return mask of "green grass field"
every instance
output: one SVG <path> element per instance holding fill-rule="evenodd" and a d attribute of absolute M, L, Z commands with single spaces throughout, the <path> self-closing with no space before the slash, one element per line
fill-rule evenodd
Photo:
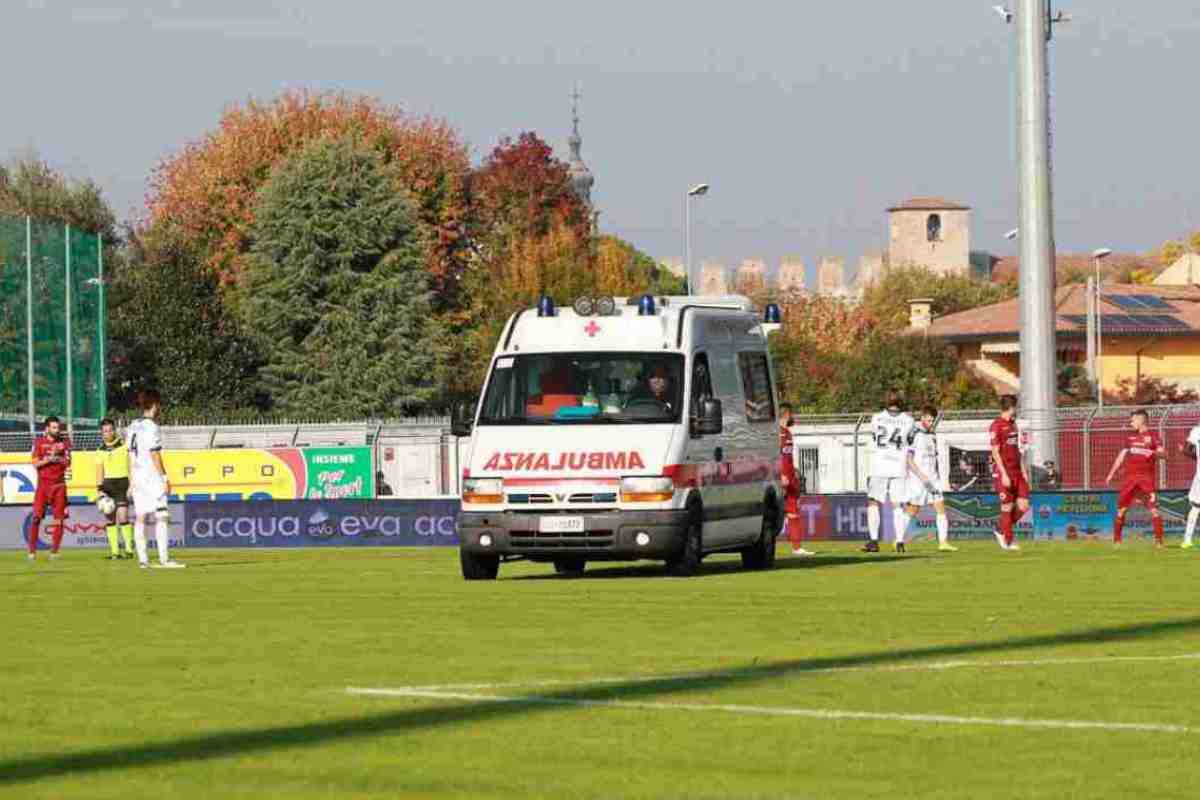
<path fill-rule="evenodd" d="M 181 551 L 187 571 L 146 571 L 79 551 L 31 566 L 20 553 L 0 553 L 0 675 L 0 796 L 28 798 L 705 797 L 1087 797 L 1195 797 L 1200 783 L 1200 711 L 1195 688 L 1200 659 L 1200 559 L 1176 547 L 1155 553 L 1148 545 L 1042 544 L 1012 555 L 980 542 L 948 556 L 919 545 L 909 556 L 862 557 L 848 545 L 820 544 L 821 556 L 802 563 L 782 557 L 772 573 L 743 573 L 727 558 L 710 559 L 697 579 L 666 579 L 655 566 L 594 567 L 583 580 L 559 579 L 542 565 L 505 565 L 498 583 L 462 582 L 454 550 Z M 351 694 L 348 687 L 394 690 L 391 694 Z"/>

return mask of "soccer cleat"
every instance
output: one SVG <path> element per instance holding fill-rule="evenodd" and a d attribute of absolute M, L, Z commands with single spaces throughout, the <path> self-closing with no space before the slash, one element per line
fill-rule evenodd
<path fill-rule="evenodd" d="M 906 553 L 906 546 L 904 542 L 896 542 L 894 546 L 895 552 L 900 553 Z"/>
<path fill-rule="evenodd" d="M 59 558 L 60 554 L 56 552 L 51 552 L 49 556 L 50 560 L 56 560 Z"/>
<path fill-rule="evenodd" d="M 1184 541 L 1180 546 L 1180 548 L 1185 550 L 1192 549 L 1194 547 L 1193 543 L 1189 541 Z"/>
<path fill-rule="evenodd" d="M 871 553 L 879 553 L 879 543 L 875 540 L 868 540 L 861 550 L 862 552 Z"/>
<path fill-rule="evenodd" d="M 31 561 L 35 561 L 36 559 L 36 554 L 31 552 L 27 554 L 27 559 Z"/>
<path fill-rule="evenodd" d="M 112 553 L 107 556 L 106 560 L 120 560 L 124 557 L 118 553 Z"/>
<path fill-rule="evenodd" d="M 1019 551 L 1021 548 L 1015 540 L 1004 548 L 1007 550 L 1012 551 Z"/>
<path fill-rule="evenodd" d="M 946 543 L 944 543 L 939 545 L 938 550 L 942 552 L 957 552 L 958 548 Z"/>
<path fill-rule="evenodd" d="M 173 569 L 181 569 L 186 567 L 185 564 L 172 560 L 153 564 L 154 568 Z"/>
<path fill-rule="evenodd" d="M 817 554 L 802 547 L 792 548 L 792 555 L 798 557 L 810 557 Z"/>
<path fill-rule="evenodd" d="M 148 561 L 139 561 L 139 568 L 142 569 L 147 569 L 151 566 L 150 565 Z"/>
<path fill-rule="evenodd" d="M 1000 548 L 1006 550 L 1008 549 L 1008 545 L 1006 544 L 1002 534 L 998 531 L 993 530 L 993 532 L 996 539 Z"/>

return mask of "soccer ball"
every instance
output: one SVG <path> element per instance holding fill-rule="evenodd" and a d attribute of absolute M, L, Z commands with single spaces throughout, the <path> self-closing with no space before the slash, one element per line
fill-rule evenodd
<path fill-rule="evenodd" d="M 97 500 L 97 508 L 102 515 L 108 516 L 114 513 L 116 509 L 116 504 L 115 500 L 107 495 L 101 495 Z"/>

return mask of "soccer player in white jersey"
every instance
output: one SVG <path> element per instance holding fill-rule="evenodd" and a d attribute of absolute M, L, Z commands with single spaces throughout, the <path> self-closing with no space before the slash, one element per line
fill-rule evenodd
<path fill-rule="evenodd" d="M 879 538 L 883 503 L 891 501 L 893 510 L 893 520 L 897 530 L 909 520 L 903 505 L 907 500 L 905 490 L 907 470 L 907 455 L 915 425 L 913 418 L 902 410 L 902 399 L 899 391 L 891 390 L 887 396 L 885 410 L 875 414 L 871 421 L 871 463 L 868 481 L 868 512 L 869 540 L 863 548 L 863 552 L 879 552 Z"/>
<path fill-rule="evenodd" d="M 903 553 L 906 533 L 911 521 L 923 507 L 931 505 L 935 508 L 939 551 L 953 552 L 958 550 L 948 542 L 948 521 L 943 494 L 943 485 L 938 464 L 938 445 L 934 427 L 938 413 L 936 409 L 927 405 L 922 409 L 919 423 L 915 430 L 907 457 L 908 470 L 906 483 L 907 519 L 902 527 L 897 528 L 896 550 Z"/>
<path fill-rule="evenodd" d="M 134 540 L 140 567 L 149 567 L 145 530 L 148 519 L 154 521 L 158 560 L 154 566 L 162 568 L 181 568 L 186 566 L 169 558 L 169 523 L 168 498 L 170 487 L 162 457 L 161 434 L 156 420 L 161 410 L 161 397 L 156 390 L 147 390 L 139 393 L 138 402 L 144 416 L 130 425 L 127 431 L 128 448 L 130 463 L 131 490 L 134 512 Z"/>
<path fill-rule="evenodd" d="M 1187 518 L 1184 539 L 1181 545 L 1181 549 L 1192 549 L 1194 533 L 1200 513 L 1200 462 L 1198 462 L 1188 498 L 1191 505 Z M 1194 460 L 1198 458 L 1198 451 L 1200 451 L 1200 424 L 1190 430 L 1186 442 L 1180 446 L 1180 450 Z"/>

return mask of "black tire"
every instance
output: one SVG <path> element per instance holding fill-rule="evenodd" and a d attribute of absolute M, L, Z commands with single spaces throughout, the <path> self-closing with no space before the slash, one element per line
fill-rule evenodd
<path fill-rule="evenodd" d="M 498 574 L 500 563 L 499 556 L 479 555 L 460 550 L 460 564 L 464 579 L 469 581 L 482 580 L 495 580 Z"/>
<path fill-rule="evenodd" d="M 556 573 L 562 576 L 572 578 L 580 577 L 584 574 L 586 565 L 586 560 L 582 558 L 562 558 L 554 560 L 554 566 Z"/>
<path fill-rule="evenodd" d="M 676 577 L 690 577 L 696 574 L 702 560 L 702 516 L 698 507 L 692 507 L 688 528 L 683 545 L 678 553 L 667 559 L 666 566 L 669 574 Z"/>
<path fill-rule="evenodd" d="M 760 535 L 756 542 L 740 551 L 744 568 L 751 570 L 766 570 L 774 568 L 776 553 L 776 540 L 778 529 L 778 514 L 773 506 L 768 505 L 765 509 L 762 519 Z"/>

